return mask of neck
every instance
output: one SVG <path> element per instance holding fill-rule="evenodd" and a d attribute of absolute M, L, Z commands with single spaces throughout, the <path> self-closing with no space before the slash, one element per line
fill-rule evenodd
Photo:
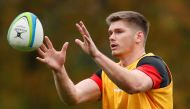
<path fill-rule="evenodd" d="M 133 51 L 125 56 L 121 58 L 120 57 L 120 62 L 121 66 L 125 67 L 131 64 L 135 61 L 141 57 L 145 54 L 146 54 L 145 51 L 145 49 L 140 49 L 142 50 Z"/>

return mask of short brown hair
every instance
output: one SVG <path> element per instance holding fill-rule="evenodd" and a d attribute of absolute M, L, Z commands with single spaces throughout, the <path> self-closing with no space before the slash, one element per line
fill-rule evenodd
<path fill-rule="evenodd" d="M 131 11 L 119 11 L 114 13 L 113 13 L 109 15 L 106 19 L 107 24 L 109 25 L 113 22 L 120 20 L 124 20 L 128 22 L 129 23 L 135 24 L 136 25 L 141 28 L 145 36 L 145 40 L 146 40 L 149 30 L 149 23 L 145 17 L 141 14 L 137 12 Z"/>

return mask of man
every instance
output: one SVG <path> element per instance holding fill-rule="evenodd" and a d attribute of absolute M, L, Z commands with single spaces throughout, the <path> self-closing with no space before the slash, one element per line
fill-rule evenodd
<path fill-rule="evenodd" d="M 45 37 L 45 43 L 37 50 L 42 57 L 37 57 L 38 60 L 48 65 L 53 71 L 55 82 L 56 87 L 61 100 L 68 104 L 77 104 L 92 101 L 102 100 L 103 109 L 173 109 L 173 86 L 171 74 L 167 66 L 161 58 L 151 53 L 145 53 L 145 45 L 149 29 L 149 24 L 145 17 L 139 13 L 131 11 L 122 11 L 116 12 L 108 16 L 106 20 L 109 26 L 108 32 L 109 34 L 110 47 L 113 55 L 121 61 L 116 63 L 107 57 L 102 53 L 98 50 L 85 26 L 81 20 L 76 26 L 81 34 L 84 41 L 77 39 L 74 41 L 80 46 L 83 51 L 87 54 L 99 65 L 101 69 L 91 77 L 82 81 L 75 85 L 69 77 L 66 70 L 64 65 L 66 57 L 66 51 L 68 47 L 68 42 L 65 43 L 60 51 L 56 51 L 48 37 Z"/>

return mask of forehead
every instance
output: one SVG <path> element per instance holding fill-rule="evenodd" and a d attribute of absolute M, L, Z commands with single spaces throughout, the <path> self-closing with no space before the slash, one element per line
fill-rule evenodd
<path fill-rule="evenodd" d="M 118 21 L 112 22 L 110 25 L 108 30 L 121 29 L 125 29 L 130 27 L 128 26 L 132 25 L 127 22 L 122 20 L 120 20 Z"/>

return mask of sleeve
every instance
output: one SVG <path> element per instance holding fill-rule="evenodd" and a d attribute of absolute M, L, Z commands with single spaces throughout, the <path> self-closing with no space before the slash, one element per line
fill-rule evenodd
<path fill-rule="evenodd" d="M 150 65 L 146 64 L 142 65 L 136 68 L 139 70 L 143 72 L 151 78 L 153 82 L 153 87 L 152 88 L 154 89 L 159 88 L 162 80 L 162 78 L 158 71 L 157 72 L 156 68 Z"/>
<path fill-rule="evenodd" d="M 98 86 L 101 92 L 102 92 L 102 78 L 101 80 L 102 69 L 99 70 L 90 77 L 90 79 L 92 79 L 95 83 L 96 81 L 96 83 Z"/>
<path fill-rule="evenodd" d="M 152 87 L 153 89 L 165 87 L 169 84 L 171 80 L 170 81 L 169 73 L 165 64 L 161 58 L 156 56 L 148 56 L 143 58 L 138 62 L 137 67 L 137 69 L 145 73 L 146 74 L 152 79 L 153 83 L 153 87 Z"/>

